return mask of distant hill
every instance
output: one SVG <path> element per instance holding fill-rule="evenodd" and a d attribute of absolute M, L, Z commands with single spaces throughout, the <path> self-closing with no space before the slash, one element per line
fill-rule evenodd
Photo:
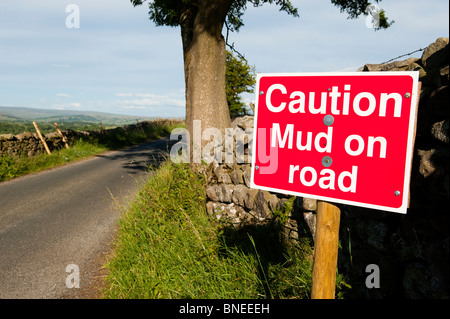
<path fill-rule="evenodd" d="M 76 121 L 97 122 L 101 121 L 108 122 L 119 122 L 123 123 L 128 122 L 134 122 L 137 120 L 150 120 L 155 119 L 150 117 L 139 117 L 101 112 L 87 111 L 65 110 L 39 109 L 20 107 L 10 107 L 0 106 L 0 118 L 6 117 L 13 120 L 16 119 L 35 121 L 50 121 L 57 120 Z"/>
<path fill-rule="evenodd" d="M 0 134 L 4 134 L 8 133 L 17 134 L 26 131 L 34 132 L 34 128 L 31 122 L 36 121 L 43 133 L 54 130 L 53 122 L 57 122 L 61 129 L 85 130 L 98 129 L 101 122 L 104 128 L 120 126 L 137 122 L 135 120 L 144 121 L 154 120 L 154 117 L 140 117 L 100 112 L 84 111 L 40 109 L 20 107 L 10 107 L 0 106 Z"/>

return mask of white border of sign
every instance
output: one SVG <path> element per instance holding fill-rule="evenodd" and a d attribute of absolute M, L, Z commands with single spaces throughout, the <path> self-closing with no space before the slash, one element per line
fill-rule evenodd
<path fill-rule="evenodd" d="M 419 71 L 390 71 L 388 72 L 328 72 L 288 73 L 258 73 L 255 92 L 255 101 L 254 124 L 253 137 L 251 175 L 250 187 L 257 189 L 297 196 L 356 206 L 404 214 L 406 214 L 409 203 L 409 188 L 415 137 L 418 103 L 418 99 L 420 95 L 418 91 L 419 81 Z M 259 86 L 261 77 L 268 77 L 283 76 L 287 77 L 304 76 L 355 76 L 359 77 L 364 76 L 378 76 L 390 76 L 406 75 L 413 77 L 413 86 L 411 94 L 411 109 L 408 127 L 407 150 L 405 168 L 405 178 L 402 193 L 402 206 L 398 208 L 376 205 L 327 197 L 304 193 L 283 190 L 267 187 L 255 185 L 254 178 L 256 155 L 256 145 L 257 122 L 259 94 Z"/>

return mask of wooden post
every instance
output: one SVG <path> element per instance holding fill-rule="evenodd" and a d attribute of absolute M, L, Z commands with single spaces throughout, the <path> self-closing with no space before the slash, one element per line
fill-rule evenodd
<path fill-rule="evenodd" d="M 58 133 L 62 138 L 62 140 L 65 144 L 66 149 L 69 149 L 69 146 L 66 139 L 59 128 L 57 123 L 55 121 L 54 126 L 55 126 Z"/>
<path fill-rule="evenodd" d="M 335 205 L 325 202 L 319 201 L 317 209 L 317 215 L 315 239 L 313 277 L 311 299 L 335 299 L 336 274 L 338 251 L 339 230 L 340 218 L 340 209 Z"/>
<path fill-rule="evenodd" d="M 36 122 L 33 121 L 33 124 L 40 139 L 43 143 L 47 153 L 50 155 L 51 153 L 46 142 L 41 133 L 38 127 Z"/>

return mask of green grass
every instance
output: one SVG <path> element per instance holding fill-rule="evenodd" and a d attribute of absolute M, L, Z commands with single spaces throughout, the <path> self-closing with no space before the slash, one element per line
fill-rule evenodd
<path fill-rule="evenodd" d="M 108 271 L 104 298 L 186 298 L 211 298 L 215 299 L 256 298 L 308 298 L 311 285 L 311 248 L 305 244 L 284 245 L 277 233 L 279 229 L 275 224 L 264 226 L 245 227 L 239 230 L 225 224 L 219 224 L 207 214 L 205 206 L 205 192 L 204 177 L 192 172 L 187 164 L 176 164 L 168 161 L 160 167 L 123 214 L 114 247 L 113 255 L 105 266 Z"/>
<path fill-rule="evenodd" d="M 68 149 L 64 149 L 53 151 L 50 155 L 46 154 L 42 154 L 30 157 L 26 156 L 4 156 L 0 157 L 0 182 L 31 173 L 62 165 L 72 161 L 78 160 L 92 155 L 101 153 L 109 149 L 104 146 L 85 141 L 79 140 Z"/>

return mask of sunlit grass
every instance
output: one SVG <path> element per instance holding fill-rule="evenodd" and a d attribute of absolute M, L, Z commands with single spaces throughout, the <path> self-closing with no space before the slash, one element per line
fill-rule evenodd
<path fill-rule="evenodd" d="M 113 255 L 106 266 L 108 270 L 107 287 L 104 293 L 104 298 L 129 298 L 133 299 L 158 298 L 208 298 L 219 299 L 252 298 L 308 298 L 311 282 L 311 263 L 309 257 L 311 253 L 309 246 L 295 245 L 288 249 L 280 245 L 278 241 L 271 242 L 276 236 L 276 227 L 265 228 L 259 232 L 241 232 L 218 222 L 208 215 L 205 208 L 205 199 L 204 176 L 193 173 L 187 164 L 177 164 L 167 162 L 161 166 L 124 213 L 121 219 Z M 275 254 L 281 258 L 270 258 L 266 252 L 279 249 Z M 274 235 L 267 234 L 270 230 L 275 232 Z"/>

